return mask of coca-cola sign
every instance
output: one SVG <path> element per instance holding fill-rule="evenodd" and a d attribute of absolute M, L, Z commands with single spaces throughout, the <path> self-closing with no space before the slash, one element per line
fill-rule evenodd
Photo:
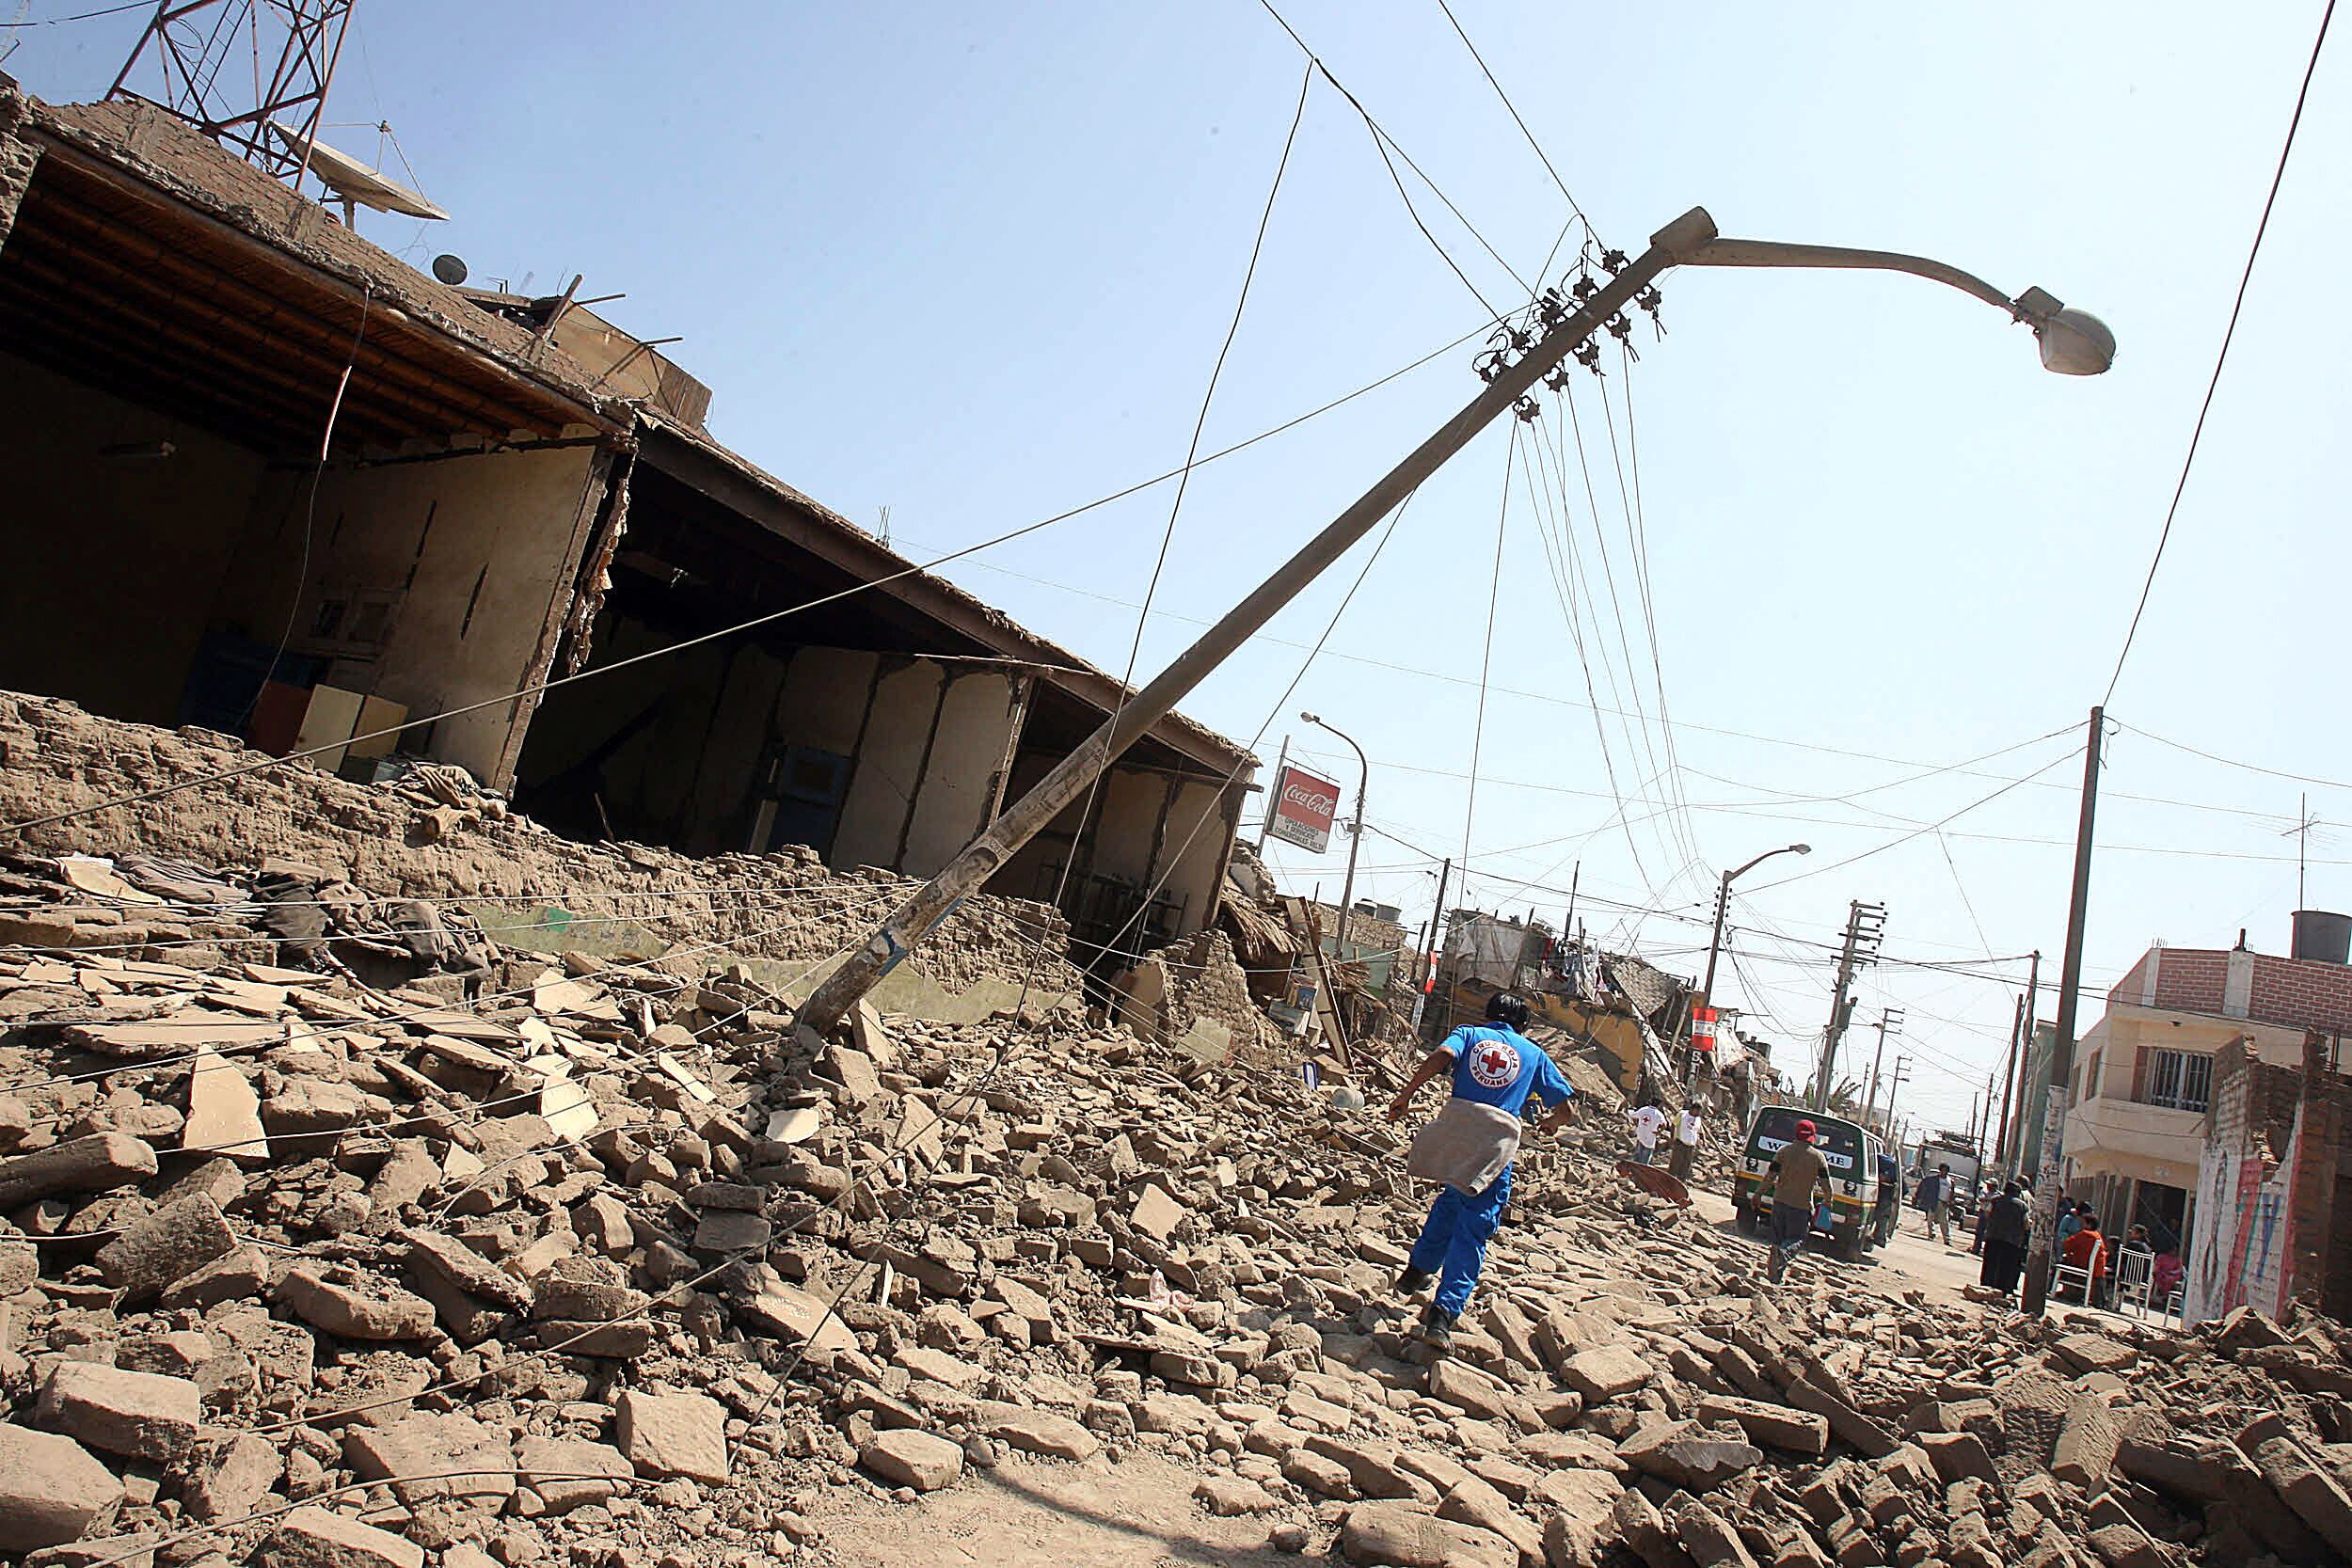
<path fill-rule="evenodd" d="M 1295 767 L 1285 767 L 1279 780 L 1272 816 L 1267 829 L 1270 835 L 1317 854 L 1326 852 L 1339 801 L 1339 786 Z"/>

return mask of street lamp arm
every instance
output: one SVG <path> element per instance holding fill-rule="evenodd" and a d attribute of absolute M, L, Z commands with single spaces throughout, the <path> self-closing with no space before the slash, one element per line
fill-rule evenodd
<path fill-rule="evenodd" d="M 1787 853 L 1810 853 L 1809 846 L 1792 846 L 1767 850 L 1740 866 L 1724 874 L 1722 879 L 1725 886 L 1766 860 Z"/>
<path fill-rule="evenodd" d="M 2000 309 L 2021 322 L 2033 320 L 2027 295 L 2013 300 L 1984 280 L 1949 264 L 1926 258 L 1901 253 L 1826 245 L 1720 238 L 1708 239 L 1677 258 L 1678 264 L 1695 266 L 1860 269 L 1901 272 L 1948 285 Z"/>

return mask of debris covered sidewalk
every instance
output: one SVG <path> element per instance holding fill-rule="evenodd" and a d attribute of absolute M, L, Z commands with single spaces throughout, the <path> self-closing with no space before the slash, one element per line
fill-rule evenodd
<path fill-rule="evenodd" d="M 51 1568 L 252 1561 L 267 1568 L 635 1568 L 826 1560 L 830 1495 L 910 1506 L 981 1467 L 1077 1463 L 1104 1472 L 1147 1450 L 1193 1469 L 1205 1511 L 1263 1521 L 1270 1545 L 1373 1564 L 1803 1564 L 2317 1563 L 2352 1559 L 2352 1385 L 2335 1323 L 2237 1315 L 2185 1338 L 2137 1327 L 2107 1337 L 1931 1301 L 1887 1271 L 1807 1259 L 1779 1291 L 1761 1285 L 1759 1248 L 1627 1189 L 1607 1168 L 1619 1134 L 1603 1121 L 1527 1151 L 1521 1189 L 1451 1356 L 1427 1365 L 1391 1285 L 1421 1211 L 1394 1130 L 1297 1081 L 1136 1037 L 1061 1002 L 958 1025 L 864 1013 L 838 1041 L 794 1035 L 786 1002 L 716 950 L 639 962 L 506 947 L 446 903 L 376 899 L 331 877 L 289 898 L 286 866 L 156 865 L 132 859 L 13 862 L 0 970 L 0 1551 Z M 151 908 L 141 936 L 93 944 L 83 911 Z"/>

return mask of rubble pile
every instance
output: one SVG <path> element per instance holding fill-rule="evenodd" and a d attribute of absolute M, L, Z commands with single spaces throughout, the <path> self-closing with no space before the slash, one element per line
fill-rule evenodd
<path fill-rule="evenodd" d="M 731 964 L 699 973 L 572 955 L 554 966 L 457 925 L 443 930 L 457 967 L 372 984 L 336 942 L 407 947 L 363 911 L 328 939 L 246 936 L 124 953 L 20 939 L 0 963 L 0 1550 L 44 1568 L 257 1563 L 263 1568 L 665 1568 L 825 1560 L 827 1525 L 850 1501 L 910 1503 L 990 1467 L 1161 1456 L 1195 1469 L 1203 1509 L 1263 1518 L 1273 1545 L 1404 1568 L 1729 1564 L 2324 1563 L 2352 1555 L 2352 1380 L 2331 1326 L 2236 1316 L 2193 1337 L 2010 1323 L 1976 1306 L 1883 1294 L 1883 1272 L 1807 1259 L 1778 1291 L 1761 1285 L 1760 1248 L 1613 1180 L 1616 1123 L 1529 1147 L 1515 1204 L 1450 1356 L 1430 1360 L 1392 1284 L 1427 1196 L 1403 1178 L 1403 1132 L 1288 1077 L 1216 1063 L 1058 1006 L 956 1025 L 861 1012 L 836 1040 L 793 1030 L 783 999 Z M 120 897 L 17 869 L 11 919 Z"/>
<path fill-rule="evenodd" d="M 40 889 L 6 888 L 0 907 L 0 941 L 121 951 L 214 933 L 231 942 L 252 934 L 235 907 L 272 896 L 266 879 L 211 876 L 193 867 L 252 866 L 262 854 L 278 856 L 298 879 L 336 885 L 334 903 L 421 901 L 443 911 L 470 908 L 488 933 L 527 947 L 534 931 L 566 947 L 610 954 L 683 952 L 687 974 L 738 960 L 782 985 L 866 931 L 916 883 L 873 866 L 833 872 L 805 847 L 699 859 L 640 844 L 580 845 L 545 830 L 453 769 L 426 764 L 382 786 L 352 783 L 307 763 L 267 765 L 234 737 L 199 729 L 166 730 L 97 717 L 65 701 L 0 691 L 0 821 L 26 825 L 8 844 L 61 856 L 103 846 L 110 834 L 143 850 L 118 868 L 135 879 L 142 860 L 196 881 L 131 881 L 137 897 L 96 895 L 46 913 L 76 922 L 75 935 L 7 926 L 40 900 Z M 1063 961 L 1069 924 L 1052 906 L 979 894 L 959 904 L 910 964 L 953 994 L 985 981 L 1059 993 L 1078 988 L 1078 973 Z M 106 801 L 168 789 L 134 806 L 98 812 Z M 199 790 L 188 783 L 228 774 Z M 282 898 L 315 897 L 277 888 Z"/>

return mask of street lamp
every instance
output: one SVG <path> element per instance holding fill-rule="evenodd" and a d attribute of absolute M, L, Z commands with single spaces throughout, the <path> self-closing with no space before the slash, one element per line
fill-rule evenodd
<path fill-rule="evenodd" d="M 1766 860 L 1781 854 L 1810 854 L 1810 845 L 1800 843 L 1763 853 L 1736 868 L 1724 872 L 1721 877 L 1705 979 L 1702 989 L 1710 1007 L 1714 1006 L 1713 986 L 1725 917 L 1729 889 L 1734 880 Z"/>
<path fill-rule="evenodd" d="M 2012 300 L 1976 276 L 1931 259 L 1893 252 L 1714 237 L 1700 242 L 1675 259 L 1678 264 L 1700 266 L 1857 269 L 1900 272 L 1947 284 L 2006 311 L 2034 331 L 2043 367 L 2057 374 L 2097 375 L 2111 368 L 2116 351 L 2116 339 L 2106 324 L 2088 312 L 2069 308 L 2040 287 L 2029 288 Z"/>
<path fill-rule="evenodd" d="M 1333 938 L 1333 957 L 1336 961 L 1345 961 L 1343 943 L 1352 907 L 1352 891 L 1362 833 L 1365 794 L 1368 787 L 1368 762 L 1362 750 L 1352 738 L 1311 713 L 1302 711 L 1299 716 L 1302 721 L 1321 728 L 1343 740 L 1355 751 L 1359 762 L 1359 782 L 1355 829 L 1351 833 L 1349 853 L 1339 913 Z"/>
<path fill-rule="evenodd" d="M 1693 208 L 1652 235 L 1649 246 L 1573 304 L 1555 299 L 1556 316 L 1534 301 L 1522 342 L 1484 368 L 1485 388 L 1344 509 L 1131 698 L 1114 707 L 1103 723 L 908 898 L 820 984 L 796 1015 L 797 1023 L 823 1035 L 959 906 L 1089 788 L 1093 782 L 1205 678 L 1484 429 L 1528 400 L 1533 389 L 1596 334 L 1622 325 L 1621 311 L 1655 301 L 1652 281 L 1677 265 L 1874 269 L 1907 273 L 1961 289 L 2033 328 L 2045 369 L 2074 376 L 2104 372 L 2114 360 L 2114 335 L 2093 316 L 2068 308 L 2038 287 L 2010 299 L 1979 278 L 1940 262 L 1899 253 L 1722 239 L 1705 208 Z"/>

